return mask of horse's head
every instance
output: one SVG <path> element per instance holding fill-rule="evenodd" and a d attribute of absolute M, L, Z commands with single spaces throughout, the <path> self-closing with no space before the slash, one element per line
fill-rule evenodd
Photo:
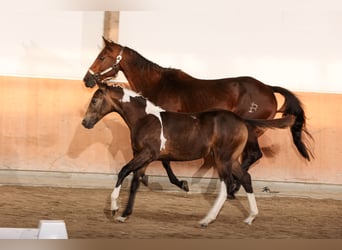
<path fill-rule="evenodd" d="M 110 78 L 115 77 L 120 69 L 120 62 L 122 58 L 124 47 L 111 41 L 106 39 L 103 37 L 104 42 L 105 46 L 99 54 L 91 66 L 83 79 L 84 82 L 87 87 L 94 87 L 96 84 L 100 86 L 104 85 L 104 80 Z"/>
<path fill-rule="evenodd" d="M 93 96 L 91 100 L 82 123 L 83 126 L 88 129 L 93 128 L 96 123 L 100 120 L 107 114 L 114 111 L 118 111 L 119 107 L 119 103 L 122 97 L 122 88 L 115 88 L 107 86 L 103 86 L 96 91 Z M 108 89 L 111 88 L 111 91 Z"/>

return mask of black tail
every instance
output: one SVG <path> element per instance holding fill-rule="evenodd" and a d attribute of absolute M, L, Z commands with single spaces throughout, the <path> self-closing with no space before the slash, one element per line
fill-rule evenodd
<path fill-rule="evenodd" d="M 310 156 L 313 157 L 312 152 L 308 149 L 307 145 L 303 141 L 303 135 L 306 135 L 313 139 L 312 135 L 308 132 L 305 125 L 306 121 L 305 113 L 302 107 L 302 104 L 298 98 L 293 93 L 286 89 L 281 87 L 275 86 L 268 86 L 275 92 L 280 94 L 285 97 L 285 101 L 279 112 L 283 112 L 283 116 L 291 115 L 295 115 L 295 123 L 291 126 L 291 130 L 293 141 L 300 154 L 306 159 L 310 162 Z"/>
<path fill-rule="evenodd" d="M 249 125 L 251 125 L 256 128 L 278 128 L 283 129 L 294 125 L 296 117 L 292 115 L 288 115 L 281 118 L 267 120 L 265 119 L 245 119 L 245 121 L 247 121 Z"/>

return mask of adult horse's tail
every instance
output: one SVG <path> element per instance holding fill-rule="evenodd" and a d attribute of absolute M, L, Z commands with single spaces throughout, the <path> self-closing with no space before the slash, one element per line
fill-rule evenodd
<path fill-rule="evenodd" d="M 306 119 L 304 110 L 300 101 L 295 94 L 284 88 L 276 86 L 269 86 L 273 91 L 282 95 L 285 99 L 283 106 L 277 111 L 283 113 L 283 116 L 291 115 L 295 115 L 295 123 L 291 126 L 291 130 L 293 141 L 297 149 L 302 156 L 310 162 L 310 156 L 313 157 L 312 152 L 308 148 L 308 147 L 303 141 L 303 135 L 307 134 L 312 140 L 312 135 L 307 131 L 306 126 Z"/>

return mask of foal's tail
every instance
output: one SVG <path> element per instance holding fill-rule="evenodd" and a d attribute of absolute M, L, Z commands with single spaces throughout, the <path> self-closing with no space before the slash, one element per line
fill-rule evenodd
<path fill-rule="evenodd" d="M 294 125 L 296 117 L 293 115 L 286 115 L 288 116 L 284 116 L 281 118 L 267 120 L 265 119 L 245 119 L 246 122 L 250 125 L 255 128 L 278 128 L 283 129 Z"/>
<path fill-rule="evenodd" d="M 307 131 L 305 124 L 306 119 L 304 110 L 300 101 L 295 94 L 284 88 L 276 86 L 269 86 L 273 91 L 280 94 L 284 97 L 285 101 L 283 105 L 278 112 L 283 113 L 283 116 L 291 115 L 295 116 L 295 120 L 293 125 L 291 125 L 291 130 L 293 141 L 297 149 L 302 156 L 310 162 L 310 156 L 313 157 L 312 152 L 308 148 L 308 147 L 303 141 L 302 135 L 307 135 L 311 139 L 313 139 L 312 135 Z"/>

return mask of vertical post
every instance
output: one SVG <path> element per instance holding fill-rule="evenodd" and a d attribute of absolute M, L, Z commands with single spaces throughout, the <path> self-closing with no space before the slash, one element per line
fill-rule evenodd
<path fill-rule="evenodd" d="M 104 33 L 103 31 L 104 36 L 108 39 L 110 39 L 115 42 L 118 42 L 119 24 L 120 11 L 105 11 L 104 14 Z"/>

